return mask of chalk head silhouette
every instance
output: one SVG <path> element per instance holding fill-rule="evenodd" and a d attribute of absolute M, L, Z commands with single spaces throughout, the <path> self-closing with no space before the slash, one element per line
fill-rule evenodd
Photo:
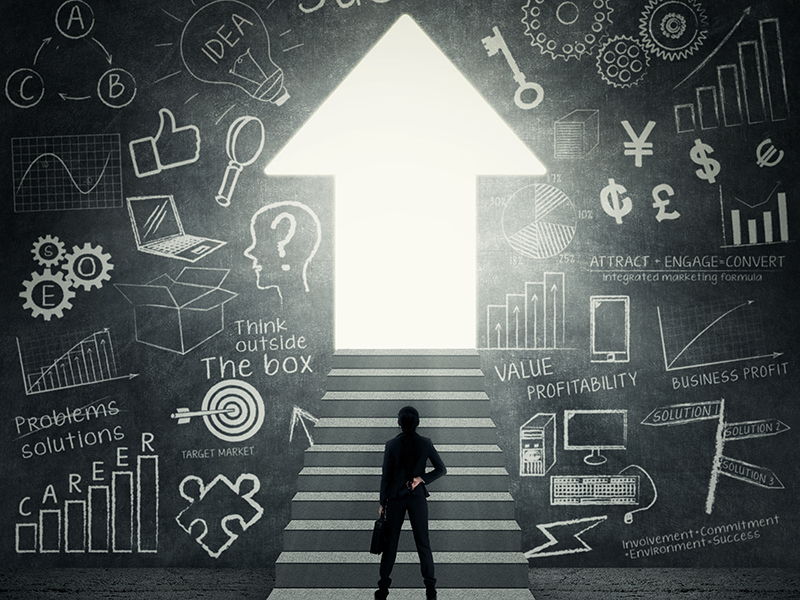
<path fill-rule="evenodd" d="M 256 284 L 259 289 L 277 289 L 282 301 L 286 290 L 298 290 L 309 291 L 307 272 L 309 264 L 317 253 L 321 240 L 321 224 L 315 212 L 305 204 L 295 201 L 282 201 L 267 205 L 261 208 L 252 216 L 250 224 L 251 244 L 244 252 L 244 256 L 252 260 L 252 267 L 256 274 Z"/>

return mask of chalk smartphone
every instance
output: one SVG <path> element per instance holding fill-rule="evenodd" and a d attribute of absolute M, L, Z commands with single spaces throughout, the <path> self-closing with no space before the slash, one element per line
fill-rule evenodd
<path fill-rule="evenodd" d="M 590 320 L 591 362 L 598 363 L 613 363 L 630 362 L 630 301 L 628 296 L 590 296 Z"/>

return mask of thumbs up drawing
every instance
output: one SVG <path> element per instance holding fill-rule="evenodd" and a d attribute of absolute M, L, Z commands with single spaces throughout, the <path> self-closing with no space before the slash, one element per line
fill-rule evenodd
<path fill-rule="evenodd" d="M 154 137 L 147 137 L 134 140 L 129 143 L 130 152 L 136 176 L 140 178 L 157 174 L 164 170 L 196 162 L 199 158 L 200 146 L 200 136 L 198 128 L 193 125 L 177 127 L 173 113 L 167 108 L 159 109 L 160 125 L 158 131 Z"/>

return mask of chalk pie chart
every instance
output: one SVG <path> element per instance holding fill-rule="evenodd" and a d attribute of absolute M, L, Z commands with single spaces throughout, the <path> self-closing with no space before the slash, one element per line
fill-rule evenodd
<path fill-rule="evenodd" d="M 214 385 L 206 394 L 203 400 L 201 410 L 208 413 L 203 415 L 203 419 L 208 430 L 219 439 L 231 442 L 240 442 L 248 439 L 258 432 L 262 425 L 265 417 L 265 409 L 263 400 L 259 392 L 250 384 L 242 381 L 234 380 L 223 380 Z"/>
<path fill-rule="evenodd" d="M 577 221 L 577 213 L 570 199 L 561 190 L 546 184 L 533 184 L 522 188 L 514 193 L 505 206 L 502 217 L 502 224 L 504 236 L 511 247 L 520 254 L 535 259 L 549 258 L 558 254 L 567 248 L 575 234 Z"/>

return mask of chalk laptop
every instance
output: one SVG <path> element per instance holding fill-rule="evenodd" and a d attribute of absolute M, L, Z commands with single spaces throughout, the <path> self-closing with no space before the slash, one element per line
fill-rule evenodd
<path fill-rule="evenodd" d="M 175 258 L 191 262 L 195 262 L 228 242 L 186 234 L 180 220 L 173 197 L 169 194 L 161 196 L 133 197 L 127 198 L 127 205 L 138 250 L 165 257 Z"/>

